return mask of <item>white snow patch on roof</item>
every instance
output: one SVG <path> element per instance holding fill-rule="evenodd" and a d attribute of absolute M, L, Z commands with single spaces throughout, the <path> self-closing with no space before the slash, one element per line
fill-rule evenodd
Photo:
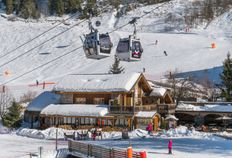
<path fill-rule="evenodd" d="M 167 90 L 166 89 L 161 87 L 157 88 L 156 87 L 154 88 L 153 89 L 150 95 L 151 96 L 156 96 L 161 97 L 165 95 L 163 94 L 165 94 Z"/>
<path fill-rule="evenodd" d="M 44 92 L 42 93 L 31 102 L 26 109 L 29 111 L 40 111 L 50 104 L 55 104 L 59 103 L 60 99 L 61 96 L 58 94 L 57 94 L 50 92 Z"/>
<path fill-rule="evenodd" d="M 189 104 L 179 104 L 176 109 L 176 111 L 199 111 L 214 112 L 232 112 L 232 106 L 230 105 L 218 105 L 214 104 L 201 106 L 196 106 Z"/>
<path fill-rule="evenodd" d="M 53 115 L 70 116 L 94 116 L 98 117 L 105 116 L 107 113 L 108 115 L 108 106 L 106 105 L 102 105 L 84 104 L 51 104 L 45 108 L 41 111 L 41 114 L 46 115 Z"/>
<path fill-rule="evenodd" d="M 140 73 L 126 73 L 124 74 L 115 74 L 95 75 L 70 75 L 66 76 L 59 82 L 57 84 L 54 88 L 55 91 L 76 92 L 105 92 L 130 91 L 138 79 L 140 75 Z"/>
<path fill-rule="evenodd" d="M 157 112 L 155 111 L 139 111 L 136 115 L 136 117 L 143 118 L 153 118 L 154 116 Z"/>

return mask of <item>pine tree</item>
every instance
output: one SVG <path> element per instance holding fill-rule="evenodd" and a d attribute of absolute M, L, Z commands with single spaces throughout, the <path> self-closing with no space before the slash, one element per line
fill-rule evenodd
<path fill-rule="evenodd" d="M 221 87 L 222 93 L 222 97 L 224 97 L 228 102 L 232 102 L 232 57 L 231 59 L 229 52 L 227 56 L 227 57 L 224 62 L 223 65 L 223 71 L 221 75 L 220 75 L 222 82 L 222 89 Z"/>
<path fill-rule="evenodd" d="M 124 69 L 121 65 L 120 67 L 120 62 L 119 58 L 115 55 L 114 65 L 113 63 L 112 66 L 110 68 L 109 73 L 115 74 L 119 74 L 125 71 L 124 70 Z"/>
<path fill-rule="evenodd" d="M 64 4 L 62 0 L 56 0 L 55 5 L 55 9 L 56 13 L 58 16 L 62 16 L 64 13 Z"/>
<path fill-rule="evenodd" d="M 17 9 L 16 13 L 17 12 L 19 16 L 24 18 L 26 19 L 31 18 L 38 19 L 40 17 L 40 13 L 38 9 L 38 7 L 36 3 L 36 0 L 22 0 L 16 5 L 18 5 Z"/>
<path fill-rule="evenodd" d="M 19 127 L 21 123 L 22 118 L 21 115 L 21 106 L 15 102 L 13 102 L 11 107 L 9 107 L 8 112 L 4 115 L 2 119 L 3 121 L 3 125 L 7 127 L 14 128 Z"/>
<path fill-rule="evenodd" d="M 13 0 L 6 0 L 6 14 L 12 14 L 13 12 L 14 7 L 13 4 Z"/>

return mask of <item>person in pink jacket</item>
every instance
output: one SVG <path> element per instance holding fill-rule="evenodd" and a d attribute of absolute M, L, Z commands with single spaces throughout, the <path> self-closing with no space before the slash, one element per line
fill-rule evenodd
<path fill-rule="evenodd" d="M 172 139 L 170 139 L 168 144 L 169 154 L 172 154 L 172 146 L 173 144 Z"/>
<path fill-rule="evenodd" d="M 146 129 L 148 132 L 148 134 L 151 134 L 153 129 L 152 130 L 152 125 L 153 124 L 149 123 Z"/>

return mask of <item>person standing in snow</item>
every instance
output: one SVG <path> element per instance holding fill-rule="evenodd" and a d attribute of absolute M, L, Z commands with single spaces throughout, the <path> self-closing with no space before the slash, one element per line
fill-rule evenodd
<path fill-rule="evenodd" d="M 166 51 L 164 51 L 164 55 L 167 56 L 168 55 Z"/>
<path fill-rule="evenodd" d="M 158 40 L 156 40 L 155 43 L 156 46 L 158 44 Z"/>
<path fill-rule="evenodd" d="M 149 123 L 146 129 L 147 130 L 149 135 L 152 133 L 152 125 L 153 124 Z"/>
<path fill-rule="evenodd" d="M 143 68 L 143 73 L 145 73 L 145 68 Z"/>
<path fill-rule="evenodd" d="M 168 143 L 168 146 L 169 154 L 172 154 L 172 147 L 173 143 L 171 138 Z"/>

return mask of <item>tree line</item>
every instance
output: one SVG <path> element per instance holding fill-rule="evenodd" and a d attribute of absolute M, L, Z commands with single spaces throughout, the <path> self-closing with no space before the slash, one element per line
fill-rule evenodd
<path fill-rule="evenodd" d="M 99 6 L 103 7 L 107 5 L 112 6 L 117 9 L 118 9 L 120 4 L 127 5 L 134 3 L 147 5 L 159 3 L 167 1 L 171 1 L 169 0 L 103 0 L 99 2 L 96 1 L 98 0 L 2 0 L 2 3 L 5 9 L 7 15 L 8 14 L 15 14 L 18 16 L 26 19 L 31 18 L 37 19 L 40 18 L 41 13 L 44 14 L 50 15 L 61 16 L 65 14 L 80 12 L 83 18 L 87 18 L 88 17 L 89 9 L 93 11 L 94 15 L 98 15 L 97 14 L 99 7 Z M 46 13 L 43 11 L 46 10 Z"/>

